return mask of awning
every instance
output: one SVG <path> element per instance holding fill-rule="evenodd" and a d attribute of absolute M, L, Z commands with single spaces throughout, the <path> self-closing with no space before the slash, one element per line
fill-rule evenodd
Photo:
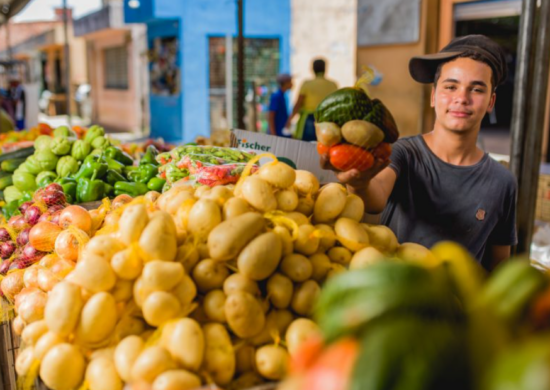
<path fill-rule="evenodd" d="M 31 0 L 2 0 L 0 3 L 0 25 L 4 24 L 8 20 L 20 12 Z"/>

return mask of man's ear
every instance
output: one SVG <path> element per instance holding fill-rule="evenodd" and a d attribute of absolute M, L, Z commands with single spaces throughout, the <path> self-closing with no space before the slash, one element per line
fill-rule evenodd
<path fill-rule="evenodd" d="M 493 92 L 490 100 L 489 105 L 487 109 L 487 113 L 491 113 L 493 111 L 496 100 L 496 94 L 497 93 Z"/>
<path fill-rule="evenodd" d="M 435 90 L 436 86 L 434 84 L 432 87 L 431 94 L 430 105 L 433 109 L 435 106 Z"/>

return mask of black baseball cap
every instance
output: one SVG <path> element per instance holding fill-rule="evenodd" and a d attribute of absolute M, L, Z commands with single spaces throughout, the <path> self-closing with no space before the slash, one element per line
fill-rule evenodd
<path fill-rule="evenodd" d="M 469 35 L 455 38 L 446 46 L 437 53 L 413 57 L 409 63 L 409 70 L 413 79 L 421 83 L 433 83 L 437 69 L 439 65 L 454 59 L 466 52 L 473 52 L 478 53 L 491 68 L 493 72 L 494 88 L 506 81 L 507 73 L 506 54 L 501 46 L 494 41 L 483 35 Z"/>

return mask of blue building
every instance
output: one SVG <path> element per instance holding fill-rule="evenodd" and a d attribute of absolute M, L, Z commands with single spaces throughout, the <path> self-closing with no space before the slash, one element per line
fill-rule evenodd
<path fill-rule="evenodd" d="M 226 58 L 232 50 L 231 62 L 236 63 L 237 9 L 236 0 L 124 0 L 125 23 L 146 23 L 149 49 L 150 95 L 150 124 L 152 137 L 162 137 L 169 142 L 189 142 L 200 136 L 209 136 L 213 123 L 219 116 L 232 117 L 225 112 Z M 274 86 L 273 81 L 277 73 L 290 71 L 290 0 L 246 0 L 244 11 L 245 52 L 247 92 L 256 96 L 256 110 L 260 106 L 267 89 Z M 226 39 L 232 36 L 234 42 L 229 51 Z M 260 124 L 255 114 L 251 123 L 258 128 Z M 225 123 L 225 127 L 233 127 L 236 123 Z M 236 65 L 232 72 L 236 75 Z M 236 83 L 236 76 L 231 80 Z"/>

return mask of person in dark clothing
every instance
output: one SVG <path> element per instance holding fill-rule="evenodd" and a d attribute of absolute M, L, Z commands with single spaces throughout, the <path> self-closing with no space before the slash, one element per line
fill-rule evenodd
<path fill-rule="evenodd" d="M 288 112 L 286 96 L 286 91 L 290 90 L 293 85 L 291 76 L 287 74 L 280 74 L 277 78 L 277 82 L 279 87 L 278 90 L 271 95 L 269 110 L 269 116 L 268 120 L 269 124 L 269 134 L 288 138 L 291 133 L 285 134 L 283 131 L 287 123 L 288 117 Z"/>
<path fill-rule="evenodd" d="M 372 168 L 363 172 L 353 170 L 338 173 L 338 180 L 347 184 L 349 191 L 358 195 L 364 200 L 367 213 L 382 213 L 382 222 L 395 232 L 400 242 L 415 242 L 428 247 L 441 240 L 452 240 L 464 245 L 486 269 L 491 269 L 510 256 L 511 246 L 517 243 L 515 219 L 517 184 L 512 174 L 476 146 L 482 118 L 492 111 L 496 100 L 495 90 L 506 78 L 507 71 L 504 51 L 498 44 L 481 34 L 456 38 L 437 54 L 413 57 L 408 65 L 411 76 L 420 83 L 433 83 L 431 105 L 435 110 L 436 118 L 433 130 L 426 134 L 401 139 L 394 144 L 389 164 L 378 159 Z M 326 164 L 326 156 L 321 161 Z"/>

